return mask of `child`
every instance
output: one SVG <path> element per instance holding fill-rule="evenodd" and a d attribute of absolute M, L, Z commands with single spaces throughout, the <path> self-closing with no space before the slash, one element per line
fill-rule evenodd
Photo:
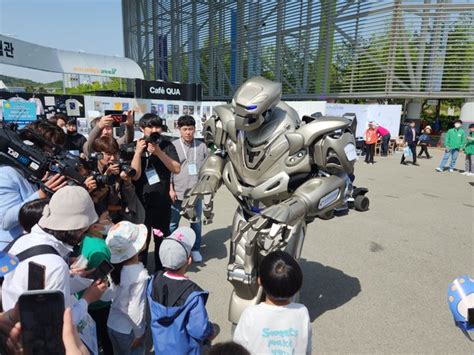
<path fill-rule="evenodd" d="M 192 262 L 191 251 L 195 241 L 195 233 L 190 227 L 179 227 L 169 237 L 164 239 L 159 250 L 159 257 L 166 271 L 159 271 L 150 281 L 147 292 L 151 316 L 151 329 L 156 354 L 201 354 L 203 343 L 214 335 L 214 329 L 208 318 L 205 306 L 209 292 L 204 291 L 187 277 L 185 275 L 187 268 Z"/>
<path fill-rule="evenodd" d="M 469 132 L 467 136 L 467 140 L 464 147 L 465 159 L 465 172 L 461 174 L 463 175 L 470 176 L 474 176 L 474 161 L 473 157 L 474 153 L 474 124 L 470 124 L 469 127 Z"/>
<path fill-rule="evenodd" d="M 234 341 L 242 345 L 252 354 L 277 354 L 281 353 L 296 354 L 311 354 L 311 326 L 308 311 L 304 305 L 291 302 L 291 298 L 300 290 L 303 278 L 301 269 L 296 261 L 288 253 L 281 251 L 275 251 L 264 257 L 260 265 L 258 281 L 266 295 L 266 302 L 248 307 L 243 313 L 235 330 Z"/>
<path fill-rule="evenodd" d="M 86 270 L 90 270 L 96 268 L 105 260 L 110 262 L 111 254 L 106 244 L 105 239 L 113 224 L 105 207 L 99 204 L 95 204 L 95 209 L 99 218 L 98 222 L 91 226 L 85 235 L 80 247 L 80 254 L 87 262 L 87 266 Z M 112 345 L 108 333 L 107 322 L 110 310 L 111 302 L 99 300 L 90 304 L 88 308 L 89 313 L 96 323 L 97 338 L 99 345 L 102 349 L 104 355 L 113 355 Z M 78 298 L 80 299 L 83 292 L 78 292 Z"/>
<path fill-rule="evenodd" d="M 37 199 L 25 203 L 20 209 L 18 218 L 20 224 L 23 228 L 25 233 L 30 233 L 33 226 L 36 225 L 42 216 L 43 210 L 45 206 L 49 203 L 49 199 Z"/>
<path fill-rule="evenodd" d="M 110 339 L 112 343 L 114 354 L 128 355 L 145 354 L 145 344 L 144 337 L 146 325 L 145 320 L 145 295 L 148 273 L 138 258 L 138 254 L 144 246 L 147 238 L 147 226 L 133 224 L 127 221 L 122 221 L 111 228 L 106 239 L 106 243 L 111 253 L 111 261 L 115 268 L 111 274 L 112 281 L 115 288 L 115 296 L 112 303 L 107 323 Z"/>
<path fill-rule="evenodd" d="M 423 156 L 422 155 L 424 151 L 425 154 L 427 159 L 431 159 L 431 157 L 428 151 L 428 147 L 431 139 L 430 136 L 431 132 L 431 128 L 432 127 L 428 126 L 423 130 L 423 134 L 419 137 L 419 143 L 421 147 L 420 153 L 419 151 L 418 156 L 419 157 Z"/>
<path fill-rule="evenodd" d="M 366 150 L 365 163 L 368 164 L 374 164 L 375 145 L 377 142 L 378 137 L 375 128 L 375 124 L 371 121 L 368 125 L 368 129 L 366 130 L 364 134 L 364 138 Z"/>

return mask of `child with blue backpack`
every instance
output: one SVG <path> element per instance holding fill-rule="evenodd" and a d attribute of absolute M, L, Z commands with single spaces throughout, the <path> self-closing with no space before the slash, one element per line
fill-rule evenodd
<path fill-rule="evenodd" d="M 151 331 L 153 339 L 155 354 L 201 354 L 205 343 L 210 341 L 214 337 L 215 329 L 210 321 L 205 307 L 209 293 L 203 290 L 185 275 L 187 268 L 192 262 L 191 251 L 195 241 L 195 233 L 190 227 L 180 227 L 162 241 L 159 251 L 160 259 L 165 269 L 155 274 L 149 283 L 147 291 L 151 317 Z"/>

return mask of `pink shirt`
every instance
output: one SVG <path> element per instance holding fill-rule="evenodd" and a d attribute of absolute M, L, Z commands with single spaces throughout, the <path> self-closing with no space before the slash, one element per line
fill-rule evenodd
<path fill-rule="evenodd" d="M 380 135 L 381 137 L 385 136 L 390 133 L 387 129 L 381 126 L 378 126 L 376 131 L 377 135 Z"/>

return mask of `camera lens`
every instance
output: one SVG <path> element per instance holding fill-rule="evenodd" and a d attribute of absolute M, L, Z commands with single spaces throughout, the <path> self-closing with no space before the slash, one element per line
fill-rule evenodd
<path fill-rule="evenodd" d="M 146 138 L 146 142 L 149 143 L 156 145 L 160 144 L 161 142 L 161 134 L 157 132 L 153 132 Z"/>

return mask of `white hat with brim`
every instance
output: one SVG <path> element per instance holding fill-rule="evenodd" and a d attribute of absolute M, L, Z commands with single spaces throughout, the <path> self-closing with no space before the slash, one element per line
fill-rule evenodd
<path fill-rule="evenodd" d="M 106 240 L 106 243 L 111 253 L 111 262 L 114 264 L 118 264 L 131 258 L 140 252 L 145 244 L 147 239 L 148 231 L 146 226 L 142 224 L 138 225 L 127 221 L 121 221 L 112 227 L 108 233 Z"/>
<path fill-rule="evenodd" d="M 66 186 L 54 193 L 49 203 L 44 207 L 42 216 L 38 223 L 40 227 L 58 231 L 69 231 L 87 228 L 97 221 L 98 217 L 95 211 L 94 204 L 87 190 L 82 187 L 76 186 Z"/>

